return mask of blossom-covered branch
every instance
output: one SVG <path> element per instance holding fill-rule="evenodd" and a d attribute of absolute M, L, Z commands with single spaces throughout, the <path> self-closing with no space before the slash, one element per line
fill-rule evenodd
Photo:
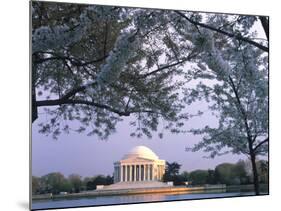
<path fill-rule="evenodd" d="M 124 70 L 129 59 L 136 55 L 136 50 L 140 47 L 140 43 L 137 36 L 137 31 L 132 30 L 128 29 L 129 30 L 124 30 L 123 32 L 117 39 L 115 46 L 106 59 L 105 63 L 101 68 L 100 72 L 97 77 L 97 82 L 100 84 L 109 84 L 117 80 L 122 70 Z"/>
<path fill-rule="evenodd" d="M 188 17 L 181 12 L 180 11 L 176 11 L 174 12 L 178 14 L 182 17 L 191 23 L 197 26 L 208 29 L 212 31 L 220 33 L 229 37 L 232 38 L 243 41 L 252 45 L 266 52 L 269 52 L 269 48 L 265 46 L 247 38 L 242 36 L 239 34 L 230 33 L 221 29 L 217 28 L 214 27 L 203 23 L 198 22 Z"/>

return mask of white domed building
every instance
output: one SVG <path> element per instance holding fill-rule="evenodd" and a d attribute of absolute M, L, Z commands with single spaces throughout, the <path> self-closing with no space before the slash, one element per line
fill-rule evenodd
<path fill-rule="evenodd" d="M 165 172 L 165 160 L 161 160 L 152 150 L 145 146 L 137 146 L 132 149 L 126 154 L 124 155 L 122 159 L 114 163 L 114 183 L 126 183 L 150 181 L 161 181 Z"/>

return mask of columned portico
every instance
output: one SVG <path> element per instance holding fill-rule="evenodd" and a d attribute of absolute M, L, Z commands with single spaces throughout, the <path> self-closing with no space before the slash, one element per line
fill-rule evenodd
<path fill-rule="evenodd" d="M 117 182 L 121 182 L 144 181 L 162 180 L 162 174 L 164 173 L 163 169 L 164 170 L 163 166 L 159 165 L 154 166 L 154 168 L 152 164 L 144 164 L 146 163 L 139 165 L 131 164 L 133 165 L 124 165 L 116 166 L 114 169 L 114 181 Z M 154 169 L 154 174 L 153 172 Z"/>
<path fill-rule="evenodd" d="M 149 181 L 161 181 L 165 170 L 165 160 L 160 160 L 156 154 L 148 148 L 144 146 L 139 146 L 134 148 L 127 154 L 123 158 L 123 159 L 114 163 L 114 183 L 121 182 L 126 182 Z"/>

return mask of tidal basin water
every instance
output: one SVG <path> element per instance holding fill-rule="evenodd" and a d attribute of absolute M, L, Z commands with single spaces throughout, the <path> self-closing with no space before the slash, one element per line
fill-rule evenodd
<path fill-rule="evenodd" d="M 72 199 L 66 199 L 44 200 L 33 200 L 32 207 L 33 210 L 39 209 L 56 208 L 68 207 L 91 206 L 103 205 L 116 204 L 126 204 L 130 203 L 151 202 L 167 201 L 182 200 L 201 199 L 216 198 L 230 197 L 239 196 L 249 196 L 254 195 L 254 192 L 235 192 L 213 193 L 204 193 L 193 193 L 171 194 L 167 193 L 147 194 L 128 195 L 108 196 L 91 197 Z"/>

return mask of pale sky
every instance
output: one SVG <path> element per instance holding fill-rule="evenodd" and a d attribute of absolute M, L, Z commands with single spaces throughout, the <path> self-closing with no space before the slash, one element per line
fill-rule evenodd
<path fill-rule="evenodd" d="M 140 139 L 130 137 L 131 130 L 129 124 L 131 117 L 124 118 L 123 122 L 118 123 L 117 132 L 111 135 L 106 141 L 100 140 L 94 136 L 88 136 L 85 134 L 78 134 L 74 132 L 67 134 L 62 134 L 57 140 L 53 140 L 51 136 L 47 136 L 38 133 L 37 123 L 44 119 L 42 115 L 34 124 L 32 138 L 32 175 L 40 176 L 52 172 L 61 172 L 65 175 L 76 173 L 82 176 L 93 176 L 99 174 L 112 174 L 113 170 L 113 163 L 123 157 L 129 150 L 135 146 L 142 145 L 146 146 L 153 150 L 160 158 L 170 162 L 177 162 L 182 164 L 181 171 L 191 171 L 197 169 L 206 169 L 213 168 L 218 164 L 225 162 L 236 162 L 240 159 L 247 159 L 242 155 L 239 156 L 230 154 L 212 159 L 202 158 L 207 154 L 200 152 L 186 152 L 184 147 L 189 147 L 200 140 L 200 136 L 195 136 L 191 134 L 177 134 L 165 133 L 161 140 L 156 133 L 151 140 L 144 136 Z M 196 117 L 187 122 L 185 128 L 200 128 L 206 125 L 215 126 L 217 121 L 214 117 L 207 113 L 200 117 Z M 204 110 L 205 105 L 199 102 L 189 107 L 189 111 L 200 109 Z M 80 124 L 73 121 L 73 125 Z"/>

